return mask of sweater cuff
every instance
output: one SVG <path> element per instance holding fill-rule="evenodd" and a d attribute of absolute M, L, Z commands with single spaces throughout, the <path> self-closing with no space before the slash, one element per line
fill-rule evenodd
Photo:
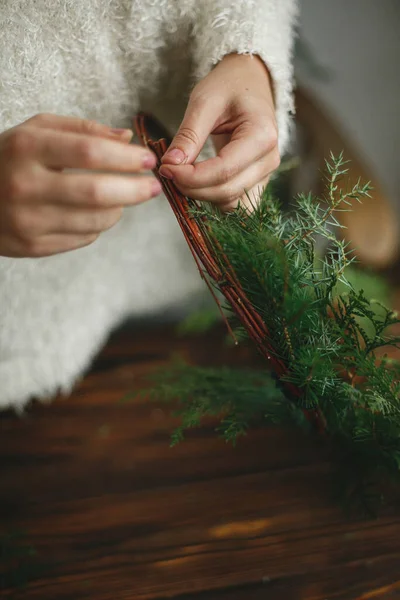
<path fill-rule="evenodd" d="M 294 112 L 293 87 L 293 49 L 294 29 L 298 15 L 297 0 L 198 0 L 198 15 L 193 29 L 194 41 L 194 75 L 196 82 L 204 78 L 217 63 L 226 55 L 232 53 L 258 55 L 265 63 L 272 77 L 279 137 L 279 149 L 282 156 L 288 146 L 291 116 Z"/>

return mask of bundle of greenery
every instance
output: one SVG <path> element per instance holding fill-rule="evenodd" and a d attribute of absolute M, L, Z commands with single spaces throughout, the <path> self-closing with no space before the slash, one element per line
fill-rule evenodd
<path fill-rule="evenodd" d="M 351 203 L 369 195 L 370 187 L 359 182 L 347 191 L 339 181 L 348 173 L 343 156 L 331 157 L 326 166 L 326 195 L 319 199 L 303 194 L 296 199 L 294 211 L 284 214 L 274 194 L 274 184 L 268 185 L 251 211 L 239 206 L 235 211 L 223 215 L 217 209 L 183 198 L 170 182 L 164 182 L 166 194 L 176 214 L 202 274 L 228 301 L 226 307 L 239 338 L 251 338 L 265 360 L 265 372 L 222 368 L 199 368 L 180 363 L 153 375 L 151 394 L 153 399 L 178 402 L 181 425 L 173 434 L 172 443 L 182 440 L 185 429 L 199 425 L 205 416 L 220 415 L 219 433 L 232 442 L 245 433 L 255 419 L 269 425 L 296 425 L 327 439 L 335 449 L 335 455 L 342 467 L 346 492 L 364 500 L 369 507 L 380 489 L 370 485 L 400 479 L 400 365 L 386 356 L 384 347 L 400 345 L 400 338 L 390 335 L 390 327 L 400 322 L 394 312 L 366 296 L 363 289 L 357 289 L 346 279 L 345 272 L 354 260 L 345 241 L 334 231 L 340 227 L 337 212 L 351 209 Z M 324 237 L 329 249 L 322 259 L 316 255 L 316 240 Z M 149 143 L 162 156 L 163 148 Z"/>

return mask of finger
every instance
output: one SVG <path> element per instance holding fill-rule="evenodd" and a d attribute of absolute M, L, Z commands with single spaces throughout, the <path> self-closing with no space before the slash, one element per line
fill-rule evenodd
<path fill-rule="evenodd" d="M 100 174 L 74 173 L 50 174 L 46 181 L 45 191 L 42 197 L 43 201 L 48 204 L 97 208 L 107 208 L 128 206 L 139 204 L 160 194 L 162 190 L 160 183 L 154 178 L 145 176 L 137 177 L 120 176 Z"/>
<path fill-rule="evenodd" d="M 105 209 L 96 209 L 74 208 L 74 209 L 63 207 L 63 208 L 51 206 L 42 216 L 42 221 L 46 220 L 46 228 L 54 234 L 86 235 L 95 234 L 99 234 L 113 227 L 120 219 L 124 210 L 120 207 Z"/>
<path fill-rule="evenodd" d="M 246 192 L 239 200 L 242 207 L 245 207 L 251 213 L 259 203 L 261 199 L 263 192 L 267 185 L 269 181 L 269 176 L 267 176 Z M 215 150 L 217 154 L 221 151 L 221 149 L 229 143 L 232 137 L 228 134 L 220 134 L 218 135 L 213 135 L 212 138 Z"/>
<path fill-rule="evenodd" d="M 130 145 L 122 144 L 116 141 L 103 138 L 95 138 L 88 135 L 80 135 L 69 132 L 59 132 L 49 129 L 42 132 L 41 138 L 35 138 L 37 146 L 35 155 L 41 163 L 51 168 L 60 169 L 82 169 L 111 171 L 131 173 L 155 168 L 156 156 L 148 150 L 137 145 Z"/>
<path fill-rule="evenodd" d="M 181 125 L 170 146 L 162 159 L 162 163 L 170 165 L 190 164 L 196 160 L 208 137 L 216 125 L 222 111 L 224 102 L 223 98 L 209 98 L 198 97 L 190 99 Z"/>
<path fill-rule="evenodd" d="M 27 120 L 26 123 L 44 129 L 53 129 L 59 131 L 65 131 L 97 137 L 108 137 L 120 139 L 118 141 L 128 142 L 132 139 L 133 133 L 130 129 L 113 128 L 95 121 L 71 116 L 61 116 L 52 114 L 42 113 Z"/>
<path fill-rule="evenodd" d="M 246 190 L 252 190 L 258 186 L 262 182 L 267 180 L 270 174 L 276 167 L 276 162 L 274 158 L 269 156 L 253 164 L 245 171 L 241 173 L 228 183 L 207 188 L 187 188 L 176 183 L 179 190 L 187 196 L 196 200 L 211 202 L 219 205 L 225 210 L 231 209 L 237 206 L 239 199 L 246 197 Z"/>
<path fill-rule="evenodd" d="M 45 257 L 74 250 L 85 247 L 92 243 L 98 238 L 98 234 L 82 235 L 63 235 L 55 234 L 46 236 L 33 240 L 29 244 L 18 241 L 14 239 L 9 239 L 7 243 L 7 252 L 3 255 L 14 258 L 36 258 Z"/>
<path fill-rule="evenodd" d="M 38 243 L 37 252 L 39 256 L 46 256 L 63 253 L 83 248 L 95 242 L 99 236 L 98 234 L 81 235 L 61 235 L 55 234 L 44 237 L 42 241 Z"/>
<path fill-rule="evenodd" d="M 268 184 L 270 179 L 270 175 L 261 180 L 254 186 L 245 193 L 239 200 L 240 204 L 246 207 L 251 213 L 257 207 L 260 202 L 263 195 L 264 191 Z M 231 210 L 228 206 L 228 208 L 222 207 L 222 210 Z"/>
<path fill-rule="evenodd" d="M 257 126 L 250 126 L 244 125 L 233 134 L 230 142 L 222 148 L 217 156 L 193 165 L 186 165 L 162 167 L 159 173 L 165 177 L 173 179 L 176 184 L 189 188 L 197 189 L 206 188 L 227 184 L 259 160 L 272 153 L 277 162 L 279 158 L 277 147 L 277 137 L 273 131 L 266 133 Z"/>
<path fill-rule="evenodd" d="M 67 252 L 83 248 L 91 244 L 97 240 L 99 234 L 79 235 L 64 235 L 55 234 L 51 235 L 48 235 L 37 241 L 36 246 L 31 249 L 31 257 L 43 257 Z"/>

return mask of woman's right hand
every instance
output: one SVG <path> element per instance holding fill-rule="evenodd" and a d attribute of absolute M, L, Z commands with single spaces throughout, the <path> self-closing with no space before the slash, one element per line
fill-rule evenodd
<path fill-rule="evenodd" d="M 160 193 L 161 187 L 157 180 L 150 176 L 128 177 L 129 174 L 147 171 L 155 166 L 156 158 L 151 152 L 136 145 L 129 144 L 133 133 L 128 130 L 113 130 L 104 125 L 77 118 L 42 114 L 34 117 L 0 135 L 0 256 L 15 257 L 39 257 L 52 255 L 86 246 L 96 240 L 100 233 L 112 227 L 120 219 L 124 207 L 141 203 Z M 64 169 L 73 169 L 79 172 L 64 172 Z"/>

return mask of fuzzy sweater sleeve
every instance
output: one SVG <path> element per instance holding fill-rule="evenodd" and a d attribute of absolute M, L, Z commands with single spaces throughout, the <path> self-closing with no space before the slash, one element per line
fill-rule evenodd
<path fill-rule="evenodd" d="M 273 79 L 277 121 L 279 133 L 279 146 L 281 154 L 286 150 L 289 137 L 290 115 L 294 112 L 293 93 L 293 71 L 292 58 L 294 31 L 298 13 L 297 0 L 196 0 L 197 16 L 194 28 L 194 64 L 196 80 L 200 80 L 227 54 L 235 52 L 242 54 L 258 55 L 265 62 Z"/>

